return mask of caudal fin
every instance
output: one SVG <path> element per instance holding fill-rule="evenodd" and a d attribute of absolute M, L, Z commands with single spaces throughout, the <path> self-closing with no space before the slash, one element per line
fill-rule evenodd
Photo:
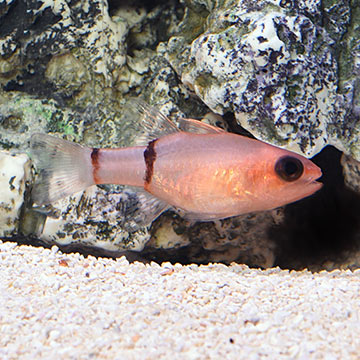
<path fill-rule="evenodd" d="M 31 156 L 39 173 L 38 179 L 32 191 L 32 198 L 34 202 L 40 205 L 48 204 L 57 200 L 73 194 L 84 189 L 94 184 L 91 160 L 91 149 L 79 145 L 71 142 L 48 135 L 37 133 L 32 135 L 30 142 L 31 146 Z"/>

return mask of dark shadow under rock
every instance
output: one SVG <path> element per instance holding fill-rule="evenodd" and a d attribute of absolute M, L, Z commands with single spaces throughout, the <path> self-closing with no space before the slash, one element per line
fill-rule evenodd
<path fill-rule="evenodd" d="M 283 268 L 298 269 L 306 267 L 316 271 L 326 268 L 334 268 L 344 266 L 352 268 L 351 260 L 346 258 L 360 248 L 360 196 L 354 192 L 345 187 L 340 162 L 341 152 L 330 146 L 326 148 L 312 160 L 322 169 L 323 175 L 320 181 L 324 183 L 323 188 L 313 196 L 285 207 L 285 216 L 283 224 L 271 230 L 271 236 L 277 244 L 278 251 L 276 264 Z"/>

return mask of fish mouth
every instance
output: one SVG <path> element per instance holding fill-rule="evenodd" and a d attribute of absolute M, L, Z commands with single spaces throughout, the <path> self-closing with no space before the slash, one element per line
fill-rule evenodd
<path fill-rule="evenodd" d="M 291 201 L 294 202 L 299 201 L 312 195 L 318 191 L 322 188 L 323 184 L 314 180 L 307 182 L 304 185 L 303 190 L 301 193 L 294 197 L 295 198 Z"/>
<path fill-rule="evenodd" d="M 311 189 L 311 194 L 316 192 L 320 190 L 322 188 L 323 184 L 323 183 L 316 181 L 310 181 L 308 185 Z"/>
<path fill-rule="evenodd" d="M 306 187 L 308 190 L 306 193 L 308 194 L 304 196 L 309 196 L 320 190 L 323 186 L 323 183 L 320 182 L 316 180 L 318 180 L 322 177 L 322 173 L 320 169 L 320 168 L 317 167 L 312 175 L 309 179 L 306 184 Z"/>
<path fill-rule="evenodd" d="M 308 170 L 309 174 L 311 174 L 308 179 L 306 186 L 309 190 L 308 192 L 309 194 L 308 196 L 318 191 L 322 188 L 323 184 L 323 183 L 316 181 L 319 180 L 322 176 L 322 172 L 320 168 L 312 163 L 311 162 L 311 167 L 309 166 Z"/>

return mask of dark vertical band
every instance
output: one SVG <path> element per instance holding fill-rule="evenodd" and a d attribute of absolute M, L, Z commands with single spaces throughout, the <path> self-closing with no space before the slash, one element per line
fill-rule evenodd
<path fill-rule="evenodd" d="M 93 148 L 91 153 L 91 157 L 93 169 L 93 177 L 96 184 L 98 184 L 100 183 L 98 175 L 98 171 L 100 166 L 99 163 L 99 158 L 100 150 L 97 148 Z"/>
<path fill-rule="evenodd" d="M 144 185 L 145 187 L 150 184 L 152 179 L 154 166 L 154 163 L 156 159 L 155 142 L 157 141 L 156 139 L 149 142 L 149 143 L 145 151 L 144 152 L 144 158 L 146 167 L 146 171 L 144 179 L 145 183 Z"/>

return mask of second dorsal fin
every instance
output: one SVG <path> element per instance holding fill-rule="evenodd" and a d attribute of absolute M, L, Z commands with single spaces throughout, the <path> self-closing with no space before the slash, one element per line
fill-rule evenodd
<path fill-rule="evenodd" d="M 182 118 L 178 120 L 179 124 L 180 130 L 187 132 L 195 133 L 200 134 L 211 134 L 224 132 L 226 131 L 220 128 L 200 121 L 199 120 Z"/>

